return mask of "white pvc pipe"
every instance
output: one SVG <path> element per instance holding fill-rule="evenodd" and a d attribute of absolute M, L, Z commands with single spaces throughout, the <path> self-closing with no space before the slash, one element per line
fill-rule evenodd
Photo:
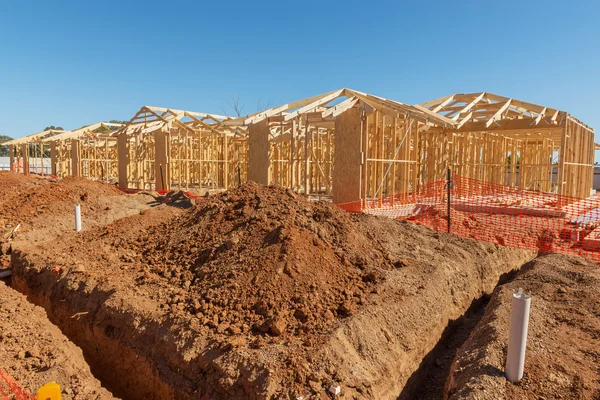
<path fill-rule="evenodd" d="M 75 214 L 75 229 L 77 232 L 81 231 L 82 222 L 81 221 L 81 211 L 80 204 L 75 204 L 74 212 Z"/>
<path fill-rule="evenodd" d="M 0 271 L 0 279 L 10 277 L 12 274 L 12 270 L 9 269 L 7 270 Z"/>
<path fill-rule="evenodd" d="M 523 293 L 523 289 L 519 288 L 517 292 L 513 293 L 511 317 L 507 357 L 505 371 L 506 378 L 511 382 L 517 382 L 523 377 L 528 327 L 531 299 L 530 295 Z"/>

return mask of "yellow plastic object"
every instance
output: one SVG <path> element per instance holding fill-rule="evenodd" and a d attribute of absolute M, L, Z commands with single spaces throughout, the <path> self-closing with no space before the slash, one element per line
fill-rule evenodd
<path fill-rule="evenodd" d="M 38 400 L 61 400 L 61 390 L 58 384 L 54 382 L 50 382 L 41 387 L 38 391 L 36 396 Z"/>

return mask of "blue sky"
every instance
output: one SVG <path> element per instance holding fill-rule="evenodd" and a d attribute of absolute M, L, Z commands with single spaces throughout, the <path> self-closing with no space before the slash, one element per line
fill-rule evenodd
<path fill-rule="evenodd" d="M 0 133 L 18 137 L 39 131 L 50 124 L 70 129 L 102 120 L 129 119 L 144 104 L 216 113 L 222 113 L 232 95 L 238 96 L 246 114 L 256 111 L 258 101 L 273 106 L 346 86 L 407 103 L 417 103 L 457 92 L 487 91 L 568 111 L 578 118 L 600 131 L 599 97 L 600 91 L 600 29 L 598 21 L 600 6 L 597 1 L 451 1 L 403 2 L 305 1 L 298 3 L 275 2 L 79 1 L 0 1 Z"/>

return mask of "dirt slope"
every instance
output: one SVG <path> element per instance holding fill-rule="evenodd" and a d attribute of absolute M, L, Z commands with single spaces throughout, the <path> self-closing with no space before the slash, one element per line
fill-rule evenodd
<path fill-rule="evenodd" d="M 528 264 L 523 273 L 510 283 L 500 287 L 494 292 L 484 317 L 469 339 L 458 352 L 452 369 L 454 373 L 447 383 L 449 397 L 455 399 L 543 398 L 600 399 L 600 269 L 597 265 L 576 257 L 553 254 L 541 257 Z M 504 379 L 504 372 L 512 292 L 522 287 L 532 298 L 524 379 L 513 385 Z"/>
<path fill-rule="evenodd" d="M 145 194 L 127 195 L 111 185 L 79 178 L 68 177 L 57 181 L 30 177 L 9 173 L 0 175 L 0 185 L 5 185 L 3 194 L 0 198 L 0 237 L 4 237 L 18 225 L 22 224 L 13 240 L 40 243 L 52 241 L 62 233 L 72 231 L 74 224 L 73 208 L 75 203 L 80 203 L 84 230 L 93 226 L 105 225 L 118 219 L 149 208 L 153 198 Z"/>
<path fill-rule="evenodd" d="M 33 301 L 45 306 L 52 320 L 94 359 L 94 365 L 109 383 L 131 398 L 161 397 L 174 398 L 269 398 L 273 395 L 292 396 L 308 395 L 325 396 L 330 384 L 340 384 L 346 396 L 377 398 L 396 398 L 411 381 L 423 357 L 433 348 L 450 319 L 458 318 L 481 293 L 492 290 L 501 274 L 518 267 L 534 255 L 432 232 L 426 228 L 383 218 L 349 214 L 330 204 L 310 202 L 290 191 L 251 183 L 207 199 L 175 218 L 156 210 L 76 235 L 69 235 L 51 248 L 23 248 L 13 256 L 14 284 Z M 89 313 L 76 324 L 69 316 L 80 311 Z"/>
<path fill-rule="evenodd" d="M 4 283 L 0 281 L 0 369 L 16 380 L 22 387 L 34 394 L 40 387 L 49 382 L 54 381 L 61 385 L 63 400 L 76 399 L 85 400 L 92 399 L 110 399 L 114 398 L 92 375 L 80 349 L 67 339 L 58 328 L 49 322 L 43 309 L 28 302 L 24 296 L 7 287 Z"/>

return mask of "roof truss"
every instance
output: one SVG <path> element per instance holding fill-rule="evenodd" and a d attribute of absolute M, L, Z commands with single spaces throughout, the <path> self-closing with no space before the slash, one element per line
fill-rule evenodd
<path fill-rule="evenodd" d="M 466 94 L 455 94 L 420 104 L 420 106 L 427 109 L 436 114 L 449 118 L 458 123 L 453 129 L 458 130 L 491 130 L 503 127 L 504 125 L 513 127 L 518 126 L 513 122 L 518 119 L 523 128 L 548 128 L 560 126 L 563 122 L 567 112 L 486 92 Z"/>

